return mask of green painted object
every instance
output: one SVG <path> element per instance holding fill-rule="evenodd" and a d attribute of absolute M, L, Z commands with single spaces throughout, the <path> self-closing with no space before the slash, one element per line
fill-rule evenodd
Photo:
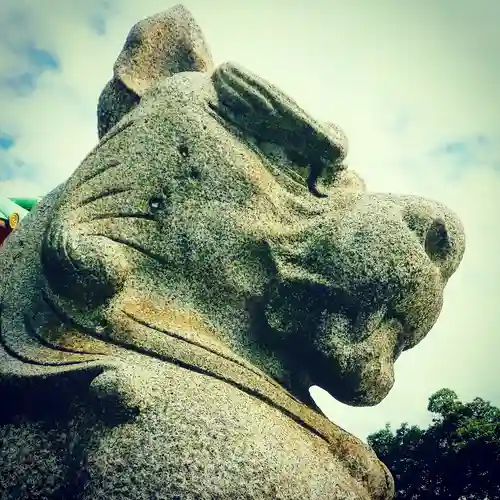
<path fill-rule="evenodd" d="M 41 198 L 15 198 L 9 197 L 10 200 L 21 207 L 28 211 L 31 211 L 35 205 L 39 202 Z"/>
<path fill-rule="evenodd" d="M 8 222 L 9 226 L 12 228 L 16 227 L 17 225 L 38 202 L 41 198 L 12 198 L 0 197 L 0 218 L 1 218 Z"/>
<path fill-rule="evenodd" d="M 19 218 L 23 218 L 27 213 L 28 211 L 14 202 L 8 198 L 0 197 L 0 211 L 4 213 L 7 217 L 11 217 L 14 214 L 18 214 Z"/>

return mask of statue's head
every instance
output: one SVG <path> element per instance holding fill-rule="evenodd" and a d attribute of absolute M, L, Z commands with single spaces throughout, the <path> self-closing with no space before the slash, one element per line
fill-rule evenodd
<path fill-rule="evenodd" d="M 237 65 L 228 63 L 215 67 L 199 29 L 185 9 L 178 7 L 135 25 L 116 64 L 114 76 L 101 95 L 98 114 L 100 142 L 66 183 L 43 240 L 42 260 L 51 294 L 71 320 L 110 342 L 126 346 L 141 344 L 142 351 L 154 353 L 159 349 L 155 332 L 181 337 L 196 345 L 237 355 L 261 369 L 301 398 L 314 383 L 351 405 L 375 405 L 385 397 L 394 383 L 394 363 L 401 353 L 421 341 L 436 322 L 442 306 L 443 289 L 460 262 L 464 249 L 464 234 L 458 218 L 443 205 L 420 197 L 368 192 L 358 175 L 346 168 L 347 141 L 339 126 L 316 121 L 273 85 Z M 147 326 L 139 335 L 133 325 Z"/>

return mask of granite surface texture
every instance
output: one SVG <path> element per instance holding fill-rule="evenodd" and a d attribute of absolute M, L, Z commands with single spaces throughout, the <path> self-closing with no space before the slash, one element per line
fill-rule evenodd
<path fill-rule="evenodd" d="M 465 246 L 464 231 L 456 215 L 438 202 L 417 197 L 368 192 L 362 179 L 344 165 L 349 143 L 339 125 L 317 121 L 272 84 L 233 62 L 215 66 L 203 35 L 189 12 L 178 6 L 134 25 L 97 104 L 99 142 L 69 179 L 44 198 L 0 248 L 3 273 L 0 277 L 0 499 L 261 499 L 304 500 L 391 499 L 394 480 L 369 447 L 321 415 L 307 389 L 315 383 L 346 404 L 361 406 L 378 404 L 394 384 L 394 363 L 400 354 L 422 340 L 436 322 L 442 306 L 443 289 L 461 261 Z"/>

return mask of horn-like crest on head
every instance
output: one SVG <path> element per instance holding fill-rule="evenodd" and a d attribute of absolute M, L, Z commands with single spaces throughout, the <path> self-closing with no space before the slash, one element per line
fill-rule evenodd
<path fill-rule="evenodd" d="M 114 75 L 104 88 L 99 98 L 98 107 L 98 134 L 101 139 L 121 118 L 138 104 L 143 94 L 151 87 L 163 79 L 178 73 L 190 71 L 209 72 L 213 71 L 213 59 L 202 32 L 190 12 L 179 4 L 166 11 L 136 23 L 129 33 L 123 48 L 114 65 Z"/>

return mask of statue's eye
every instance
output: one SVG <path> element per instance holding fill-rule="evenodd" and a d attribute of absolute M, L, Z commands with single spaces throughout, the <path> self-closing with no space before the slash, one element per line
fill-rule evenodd
<path fill-rule="evenodd" d="M 153 197 L 149 200 L 149 208 L 152 213 L 155 213 L 165 209 L 166 205 L 165 199 L 161 197 L 157 196 Z"/>
<path fill-rule="evenodd" d="M 190 154 L 189 148 L 184 144 L 183 144 L 179 146 L 178 150 L 180 154 L 183 158 L 187 158 Z"/>

